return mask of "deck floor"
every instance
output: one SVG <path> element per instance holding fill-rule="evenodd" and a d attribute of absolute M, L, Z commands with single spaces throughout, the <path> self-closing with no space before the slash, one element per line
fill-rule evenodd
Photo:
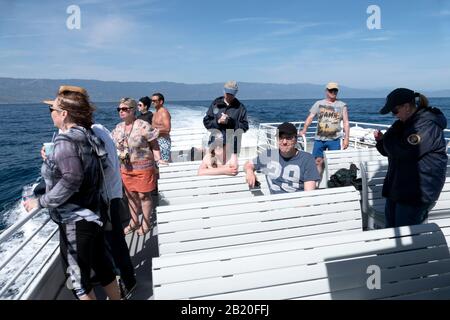
<path fill-rule="evenodd" d="M 130 300 L 153 300 L 152 279 L 152 258 L 158 256 L 157 227 L 155 228 L 144 236 L 140 236 L 135 232 L 126 236 L 126 239 L 130 249 L 130 254 L 134 268 L 135 268 L 137 283 L 136 290 Z M 155 220 L 155 213 L 152 216 L 153 223 Z"/>

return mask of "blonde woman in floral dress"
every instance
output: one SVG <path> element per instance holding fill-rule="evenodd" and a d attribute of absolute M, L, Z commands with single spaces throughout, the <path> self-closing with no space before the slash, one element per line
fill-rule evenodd
<path fill-rule="evenodd" d="M 151 193 L 156 187 L 156 167 L 161 158 L 158 143 L 156 139 L 159 133 L 158 129 L 153 129 L 148 122 L 136 118 L 135 113 L 137 108 L 137 104 L 135 100 L 128 98 L 122 98 L 117 109 L 120 117 L 123 121 L 116 126 L 112 133 L 116 146 L 121 164 L 121 174 L 130 209 L 131 219 L 128 226 L 124 229 L 124 233 L 128 234 L 137 230 L 139 235 L 144 235 L 151 230 L 151 222 L 152 204 Z M 139 224 L 139 212 L 143 213 L 142 225 Z"/>

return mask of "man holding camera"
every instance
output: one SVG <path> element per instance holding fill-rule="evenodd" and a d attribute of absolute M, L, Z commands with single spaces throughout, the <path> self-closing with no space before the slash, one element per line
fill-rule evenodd
<path fill-rule="evenodd" d="M 240 135 L 247 131 L 249 128 L 247 117 L 247 111 L 244 105 L 235 97 L 238 91 L 238 86 L 236 81 L 227 81 L 224 86 L 224 96 L 219 97 L 214 100 L 208 110 L 203 120 L 203 123 L 206 129 L 210 130 L 212 129 L 219 130 L 222 134 L 225 145 L 229 145 L 232 142 L 233 149 L 233 154 L 239 153 L 240 145 L 240 141 L 238 141 Z M 231 136 L 234 140 L 228 143 L 226 138 L 231 139 Z"/>

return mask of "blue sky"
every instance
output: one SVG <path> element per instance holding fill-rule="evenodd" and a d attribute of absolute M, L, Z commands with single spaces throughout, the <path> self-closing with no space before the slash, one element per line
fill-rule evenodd
<path fill-rule="evenodd" d="M 0 77 L 68 79 L 72 78 L 129 81 L 171 81 L 189 83 L 223 82 L 229 79 L 251 82 L 290 83 L 309 83 L 322 84 L 332 80 L 355 88 L 384 88 L 403 86 L 425 90 L 450 89 L 450 1 L 425 0 L 415 1 L 398 0 L 350 1 L 317 1 L 195 0 L 140 0 L 118 1 L 97 0 L 45 1 L 0 0 Z M 81 11 L 81 30 L 70 30 L 66 27 L 67 7 L 73 4 L 79 6 Z M 366 11 L 369 5 L 378 5 L 381 10 L 381 30 L 368 30 L 366 23 L 370 15 Z"/>

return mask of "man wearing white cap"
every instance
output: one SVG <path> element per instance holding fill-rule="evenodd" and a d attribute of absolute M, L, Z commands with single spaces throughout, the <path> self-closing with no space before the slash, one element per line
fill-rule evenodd
<path fill-rule="evenodd" d="M 227 81 L 224 86 L 224 95 L 215 99 L 212 103 L 203 119 L 203 123 L 206 129 L 210 130 L 213 129 L 220 130 L 223 136 L 224 143 L 227 144 L 226 139 L 228 133 L 228 138 L 236 136 L 238 137 L 249 129 L 247 117 L 247 111 L 245 107 L 236 97 L 238 90 L 238 86 L 236 81 Z M 238 153 L 240 143 L 234 138 L 233 139 L 233 154 Z"/>
<path fill-rule="evenodd" d="M 338 84 L 334 82 L 329 82 L 326 87 L 326 99 L 320 100 L 315 103 L 310 110 L 310 114 L 305 121 L 303 128 L 299 133 L 301 135 L 305 135 L 308 128 L 317 114 L 318 116 L 318 121 L 314 145 L 312 153 L 316 160 L 316 165 L 320 175 L 322 175 L 323 169 L 323 150 L 340 150 L 341 146 L 340 139 L 342 138 L 341 127 L 341 121 L 343 121 L 344 136 L 342 146 L 343 149 L 347 149 L 349 144 L 349 118 L 346 103 L 343 102 L 337 99 L 339 88 Z"/>

